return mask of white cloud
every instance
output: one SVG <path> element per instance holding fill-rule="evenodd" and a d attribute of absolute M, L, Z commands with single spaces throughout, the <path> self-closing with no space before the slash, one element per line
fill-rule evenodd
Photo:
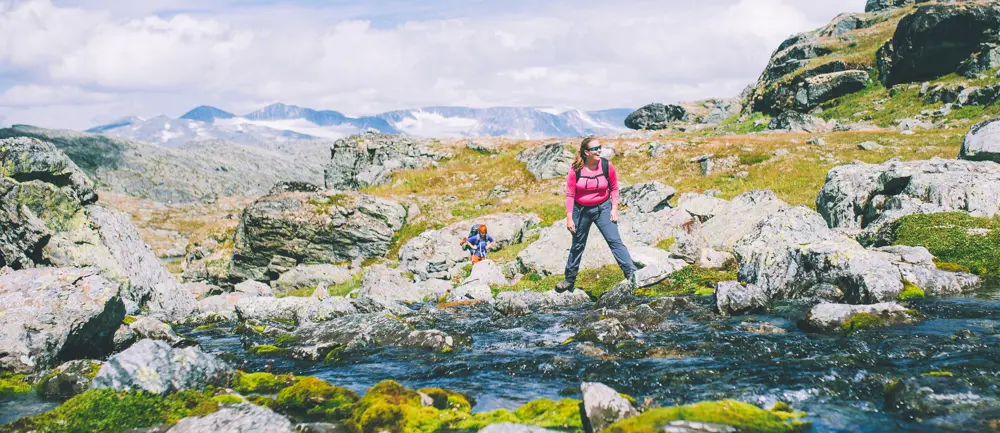
<path fill-rule="evenodd" d="M 595 0 L 562 0 L 540 4 L 512 1 L 506 10 L 495 5 L 473 7 L 447 0 L 411 5 L 393 1 L 379 8 L 363 2 L 332 7 L 259 6 L 228 12 L 219 0 L 208 1 L 202 9 L 180 14 L 154 14 L 165 2 L 151 3 L 116 0 L 76 0 L 76 7 L 58 7 L 45 0 L 0 3 L 0 69 L 13 69 L 26 79 L 0 95 L 1 111 L 14 123 L 29 118 L 45 126 L 88 127 L 97 119 L 166 113 L 175 116 L 196 105 L 209 104 L 240 113 L 276 101 L 359 114 L 430 105 L 515 106 L 556 106 L 589 109 L 638 106 L 653 101 L 666 102 L 735 94 L 756 79 L 772 50 L 788 35 L 823 25 L 838 12 L 862 10 L 864 0 L 772 0 L 634 1 L 612 4 Z M 396 7 L 404 19 L 385 20 Z M 52 107 L 52 117 L 43 117 L 46 107 Z M 181 8 L 201 4 L 185 0 Z"/>

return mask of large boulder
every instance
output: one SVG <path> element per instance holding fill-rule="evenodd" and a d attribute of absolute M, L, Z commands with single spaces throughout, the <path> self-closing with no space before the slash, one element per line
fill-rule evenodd
<path fill-rule="evenodd" d="M 995 31 L 1000 25 L 1000 6 L 992 3 L 980 3 L 968 2 L 960 5 L 936 4 L 920 7 L 915 12 L 904 17 L 899 23 L 891 41 L 891 50 L 884 62 L 883 79 L 887 87 L 896 84 L 931 80 L 957 71 L 962 63 L 979 52 L 983 43 L 1000 43 L 1000 35 Z"/>
<path fill-rule="evenodd" d="M 819 75 L 805 79 L 795 94 L 795 108 L 800 111 L 806 112 L 827 101 L 864 89 L 867 85 L 870 76 L 867 72 L 858 70 L 848 70 Z"/>
<path fill-rule="evenodd" d="M 288 346 L 288 350 L 297 358 L 314 360 L 326 358 L 332 351 L 348 351 L 372 347 L 390 346 L 395 347 L 425 348 L 439 351 L 454 348 L 457 344 L 453 337 L 439 330 L 416 330 L 408 323 L 397 317 L 381 313 L 348 315 L 323 322 L 306 323 L 295 330 L 292 334 L 294 342 Z"/>
<path fill-rule="evenodd" d="M 581 413 L 585 432 L 591 433 L 602 431 L 609 426 L 621 420 L 635 416 L 639 414 L 629 401 L 612 388 L 598 382 L 582 382 L 581 389 L 583 400 Z"/>
<path fill-rule="evenodd" d="M 174 348 L 164 342 L 156 340 L 142 340 L 120 353 L 112 357 L 101 367 L 91 384 L 91 389 L 108 388 L 123 391 L 144 391 L 156 394 L 165 395 L 189 389 L 202 389 L 209 385 L 220 386 L 227 384 L 233 372 L 230 367 L 214 356 L 206 353 L 196 347 Z"/>
<path fill-rule="evenodd" d="M 820 118 L 810 115 L 794 111 L 784 111 L 773 117 L 767 128 L 770 130 L 779 130 L 791 132 L 804 132 L 813 133 L 828 132 L 833 130 L 836 124 L 836 120 L 826 121 Z"/>
<path fill-rule="evenodd" d="M 716 303 L 719 312 L 723 315 L 737 315 L 766 309 L 769 305 L 769 297 L 761 288 L 753 284 L 742 284 L 736 281 L 724 281 L 718 283 L 715 291 Z"/>
<path fill-rule="evenodd" d="M 759 286 L 771 299 L 792 299 L 807 296 L 817 284 L 832 284 L 844 292 L 845 299 L 851 303 L 872 303 L 895 299 L 903 290 L 900 273 L 890 260 L 879 254 L 867 250 L 855 241 L 828 228 L 822 217 L 816 212 L 798 205 L 775 213 L 760 221 L 749 234 L 736 243 L 734 249 L 739 265 L 739 281 Z"/>
<path fill-rule="evenodd" d="M 461 282 L 460 286 L 479 285 L 484 285 L 488 286 L 492 285 L 503 286 L 508 284 L 507 280 L 500 266 L 495 262 L 491 260 L 483 260 L 473 266 L 470 274 L 466 279 Z"/>
<path fill-rule="evenodd" d="M 403 276 L 400 269 L 392 269 L 380 264 L 367 268 L 358 293 L 358 299 L 369 298 L 381 301 L 416 302 L 421 302 L 433 294 L 424 289 L 426 288 Z"/>
<path fill-rule="evenodd" d="M 865 10 L 865 12 L 879 12 L 887 10 L 903 8 L 914 4 L 918 4 L 933 1 L 937 1 L 943 3 L 947 2 L 964 1 L 962 0 L 867 0 Z"/>
<path fill-rule="evenodd" d="M 1000 163 L 936 159 L 903 162 L 892 161 L 881 164 L 852 164 L 835 167 L 828 173 L 826 183 L 818 195 L 816 207 L 831 227 L 865 231 L 865 239 L 873 236 L 882 227 L 900 217 L 911 214 L 959 211 L 968 212 L 976 216 L 991 217 L 1000 213 Z"/>
<path fill-rule="evenodd" d="M 383 256 L 388 250 L 394 235 L 403 225 L 406 217 L 406 208 L 394 201 L 356 192 L 278 192 L 259 199 L 245 209 L 237 229 L 230 275 L 237 280 L 253 279 L 263 281 L 272 280 L 298 263 L 315 263 L 349 261 L 354 259 Z"/>
<path fill-rule="evenodd" d="M 667 128 L 674 122 L 688 120 L 688 113 L 682 106 L 657 103 L 651 103 L 629 114 L 625 120 L 625 126 L 631 129 L 640 130 L 658 130 Z"/>
<path fill-rule="evenodd" d="M 331 297 L 321 300 L 315 297 L 289 297 L 281 298 L 240 296 L 235 299 L 235 306 L 229 303 L 230 299 L 223 298 L 211 305 L 221 310 L 221 314 L 225 314 L 230 305 L 236 320 L 253 324 L 271 325 L 285 327 L 300 325 L 309 322 L 320 322 L 351 314 L 356 314 L 359 310 L 354 303 L 344 297 Z"/>
<path fill-rule="evenodd" d="M 526 291 L 502 292 L 497 295 L 494 307 L 498 316 L 521 316 L 548 309 L 569 307 L 582 305 L 591 301 L 590 297 L 582 290 L 576 290 L 560 293 L 551 290 L 544 292 Z"/>
<path fill-rule="evenodd" d="M 939 269 L 935 264 L 933 255 L 924 247 L 899 246 L 885 246 L 872 249 L 883 254 L 896 266 L 904 280 L 910 282 L 923 290 L 926 295 L 933 296 L 942 296 L 953 295 L 973 291 L 980 287 L 982 281 L 975 275 L 962 272 L 950 272 Z"/>
<path fill-rule="evenodd" d="M 468 235 L 473 224 L 485 224 L 490 235 L 495 239 L 498 249 L 526 240 L 528 229 L 541 222 L 536 214 L 503 213 L 489 215 L 448 225 L 442 229 L 426 231 L 404 244 L 399 251 L 400 267 L 412 273 L 419 279 L 449 279 L 453 277 L 451 270 L 461 263 L 469 261 L 469 254 L 459 246 L 459 242 Z"/>
<path fill-rule="evenodd" d="M 620 188 L 620 199 L 623 206 L 630 208 L 634 208 L 638 211 L 644 213 L 652 213 L 660 211 L 670 207 L 669 201 L 675 196 L 677 191 L 672 187 L 661 183 L 657 181 L 647 183 L 637 184 L 624 186 Z"/>
<path fill-rule="evenodd" d="M 324 170 L 324 181 L 327 189 L 344 190 L 354 190 L 367 186 L 380 184 L 389 180 L 392 172 L 403 169 L 422 168 L 443 157 L 443 155 L 433 152 L 410 138 L 402 135 L 384 134 L 373 132 L 366 132 L 336 140 L 330 150 L 330 159 Z"/>
<path fill-rule="evenodd" d="M 900 324 L 915 323 L 915 317 L 904 307 L 894 302 L 886 302 L 870 305 L 854 305 L 827 303 L 820 303 L 813 307 L 803 321 L 803 327 L 812 330 L 823 332 L 836 332 L 843 331 L 845 323 L 859 314 L 864 314 L 877 317 L 877 326 L 886 326 Z"/>
<path fill-rule="evenodd" d="M 188 417 L 181 420 L 167 431 L 167 433 L 217 433 L 221 432 L 242 433 L 292 433 L 297 431 L 289 420 L 266 407 L 248 403 L 239 404 L 225 407 L 209 415 Z"/>
<path fill-rule="evenodd" d="M 962 146 L 960 150 L 959 159 L 975 161 L 991 161 L 1000 163 L 1000 123 L 997 122 L 1000 118 L 995 118 L 978 123 L 973 126 L 965 137 Z"/>
<path fill-rule="evenodd" d="M 574 151 L 570 150 L 565 142 L 557 142 L 539 146 L 533 147 L 526 149 L 518 154 L 515 159 L 526 164 L 527 169 L 539 180 L 563 177 L 567 175 L 570 167 L 574 159 Z"/>
<path fill-rule="evenodd" d="M 100 276 L 97 269 L 53 268 L 39 268 L 7 272 L 0 277 L 0 370 L 27 373 L 36 372 L 64 361 L 87 358 L 100 358 L 110 353 L 113 348 L 113 337 L 125 315 L 125 307 L 119 296 L 119 285 Z"/>
<path fill-rule="evenodd" d="M 787 203 L 781 200 L 771 190 L 756 190 L 739 195 L 724 206 L 714 211 L 712 216 L 704 223 L 695 222 L 678 229 L 675 236 L 676 240 L 671 250 L 674 255 L 688 262 L 707 268 L 722 266 L 725 257 L 731 257 L 735 244 L 752 230 L 756 224 L 766 217 L 789 207 Z"/>

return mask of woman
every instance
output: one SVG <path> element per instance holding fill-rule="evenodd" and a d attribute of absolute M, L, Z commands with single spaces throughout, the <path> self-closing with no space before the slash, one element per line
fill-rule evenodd
<path fill-rule="evenodd" d="M 570 171 L 567 176 L 566 198 L 567 228 L 572 235 L 572 243 L 564 274 L 564 280 L 556 285 L 555 290 L 559 293 L 573 289 L 592 223 L 596 224 L 609 246 L 619 266 L 627 279 L 635 286 L 635 274 L 636 268 L 620 236 L 617 225 L 618 217 L 619 192 L 615 168 L 610 162 L 600 157 L 601 146 L 596 137 L 588 137 L 581 142 Z"/>
<path fill-rule="evenodd" d="M 495 239 L 488 234 L 488 230 L 485 224 L 478 225 L 477 235 L 463 239 L 462 244 L 463 248 L 470 250 L 470 261 L 474 264 L 486 259 L 488 250 L 495 246 Z"/>

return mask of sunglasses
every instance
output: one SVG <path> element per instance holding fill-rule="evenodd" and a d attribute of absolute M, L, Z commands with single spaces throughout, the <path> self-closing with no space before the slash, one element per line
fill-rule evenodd
<path fill-rule="evenodd" d="M 587 148 L 586 150 L 593 152 L 596 152 L 601 150 L 602 148 L 601 146 L 597 146 L 595 147 Z"/>

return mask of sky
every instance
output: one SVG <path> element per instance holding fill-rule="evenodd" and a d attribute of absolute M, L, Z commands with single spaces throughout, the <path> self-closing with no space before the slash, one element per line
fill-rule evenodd
<path fill-rule="evenodd" d="M 820 27 L 842 12 L 863 12 L 865 0 L 425 0 L 417 1 L 383 0 L 0 0 L 0 126 L 21 123 L 51 128 L 84 129 L 130 115 L 176 117 L 199 105 L 211 105 L 240 115 L 276 102 L 359 115 L 436 105 L 480 107 L 524 106 L 590 110 L 639 107 L 652 102 L 672 103 L 714 97 L 733 97 L 756 80 L 773 50 L 790 35 Z"/>

